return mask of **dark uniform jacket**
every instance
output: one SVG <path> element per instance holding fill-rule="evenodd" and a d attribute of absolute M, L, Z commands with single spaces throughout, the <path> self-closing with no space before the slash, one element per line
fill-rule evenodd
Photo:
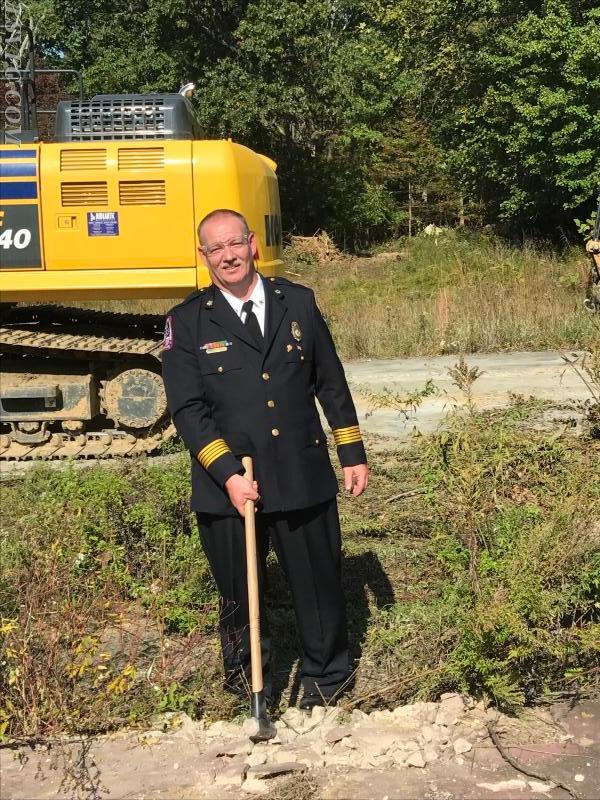
<path fill-rule="evenodd" d="M 316 395 L 331 426 L 342 466 L 351 466 L 367 462 L 350 392 L 329 331 L 317 307 L 312 290 L 282 278 L 263 279 L 266 304 L 264 347 L 259 346 L 216 286 L 195 293 L 173 309 L 167 317 L 162 363 L 169 408 L 178 432 L 192 454 L 192 510 L 219 515 L 236 515 L 223 485 L 232 474 L 243 472 L 241 456 L 252 455 L 264 512 L 279 512 L 309 507 L 334 497 L 339 487 L 328 456 L 327 445 L 315 403 Z"/>

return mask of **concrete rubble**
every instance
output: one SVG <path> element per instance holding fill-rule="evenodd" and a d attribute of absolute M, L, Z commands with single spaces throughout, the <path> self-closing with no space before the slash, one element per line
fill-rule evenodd
<path fill-rule="evenodd" d="M 537 780 L 510 769 L 490 739 L 487 726 L 491 721 L 517 759 L 539 761 L 540 777 L 558 774 L 571 785 L 582 787 L 581 798 L 598 798 L 594 766 L 600 738 L 596 733 L 600 704 L 590 703 L 579 710 L 566 709 L 570 727 L 565 728 L 544 708 L 534 709 L 527 722 L 508 717 L 456 693 L 447 693 L 437 702 L 424 702 L 368 713 L 357 709 L 315 708 L 310 714 L 290 707 L 279 717 L 272 715 L 277 734 L 273 740 L 254 744 L 248 737 L 249 722 L 194 722 L 183 713 L 167 713 L 156 719 L 150 731 L 126 731 L 93 740 L 85 751 L 99 797 L 110 796 L 118 800 L 139 796 L 139 781 L 143 778 L 146 800 L 168 797 L 180 800 L 210 800 L 268 795 L 278 781 L 307 772 L 305 779 L 328 782 L 323 799 L 336 800 L 341 797 L 359 800 L 367 796 L 388 797 L 392 800 L 416 796 L 515 800 L 562 799 L 564 791 L 549 780 Z M 68 763 L 81 763 L 76 752 L 39 748 L 9 760 L 5 755 L 2 766 L 7 800 L 45 800 L 77 788 L 64 781 L 75 773 Z"/>
<path fill-rule="evenodd" d="M 291 707 L 274 723 L 278 734 L 272 741 L 253 744 L 247 737 L 244 724 L 219 721 L 198 732 L 198 737 L 206 743 L 205 757 L 209 760 L 203 775 L 206 788 L 212 779 L 215 786 L 231 786 L 249 794 L 262 794 L 270 779 L 290 773 L 310 769 L 352 766 L 364 769 L 421 770 L 433 762 L 446 763 L 455 761 L 471 751 L 474 745 L 488 736 L 486 711 L 471 700 L 456 693 L 446 693 L 437 703 L 429 702 L 414 703 L 391 710 L 377 710 L 369 714 L 355 709 L 349 712 L 335 708 L 315 707 L 310 714 Z M 188 737 L 194 723 L 184 717 L 182 728 Z"/>

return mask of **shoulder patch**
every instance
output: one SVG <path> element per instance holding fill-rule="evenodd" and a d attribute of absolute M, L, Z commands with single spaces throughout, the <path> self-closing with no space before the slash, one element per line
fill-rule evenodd
<path fill-rule="evenodd" d="M 171 350 L 174 344 L 174 339 L 172 323 L 172 317 L 170 314 L 166 319 L 165 324 L 163 340 L 163 350 L 167 351 Z"/>

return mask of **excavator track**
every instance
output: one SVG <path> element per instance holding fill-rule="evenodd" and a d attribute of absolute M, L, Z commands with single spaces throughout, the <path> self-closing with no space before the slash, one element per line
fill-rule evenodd
<path fill-rule="evenodd" d="M 63 459 L 100 459 L 118 457 L 130 457 L 152 453 L 175 434 L 174 426 L 170 423 L 163 429 L 144 438 L 138 438 L 127 432 L 116 430 L 86 433 L 75 436 L 60 432 L 52 434 L 50 440 L 41 445 L 27 445 L 8 440 L 6 436 L 0 437 L 0 461 L 58 460 Z"/>
<path fill-rule="evenodd" d="M 7 309 L 0 327 L 0 351 L 10 359 L 30 357 L 84 359 L 107 363 L 107 368 L 125 362 L 153 364 L 158 368 L 160 360 L 163 320 L 161 316 L 124 314 L 83 309 L 41 305 L 24 307 L 17 306 Z M 39 460 L 82 459 L 100 459 L 135 456 L 155 452 L 166 441 L 175 435 L 175 430 L 167 415 L 139 433 L 117 427 L 72 434 L 64 431 L 53 431 L 47 441 L 35 444 L 16 441 L 8 434 L 0 435 L 0 460 L 13 462 Z"/>
<path fill-rule="evenodd" d="M 125 354 L 139 356 L 144 355 L 159 356 L 161 349 L 160 343 L 131 337 L 106 337 L 90 335 L 70 334 L 62 334 L 46 330 L 38 331 L 1 326 L 0 331 L 0 347 L 7 352 L 14 349 L 31 352 L 52 351 L 75 351 L 88 354 L 93 353 Z"/>
<path fill-rule="evenodd" d="M 3 324 L 0 328 L 0 347 L 3 351 L 12 348 L 55 351 L 60 350 L 65 351 L 119 353 L 135 355 L 150 355 L 160 358 L 163 318 L 156 315 L 135 315 L 56 306 L 12 307 L 3 317 Z M 110 330 L 117 335 L 107 336 L 104 330 Z"/>

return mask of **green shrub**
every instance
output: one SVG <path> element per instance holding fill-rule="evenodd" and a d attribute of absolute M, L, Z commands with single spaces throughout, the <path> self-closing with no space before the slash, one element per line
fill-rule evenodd
<path fill-rule="evenodd" d="M 518 398 L 506 411 L 477 415 L 468 406 L 448 417 L 446 428 L 407 447 L 373 447 L 369 491 L 357 500 L 340 493 L 339 503 L 344 539 L 344 576 L 351 641 L 358 668 L 351 701 L 364 709 L 431 697 L 451 688 L 467 691 L 507 708 L 595 685 L 600 647 L 600 484 L 597 479 L 598 440 L 539 432 L 533 426 L 543 408 Z M 235 716 L 240 704 L 223 694 L 217 626 L 218 598 L 189 508 L 188 455 L 176 454 L 158 467 L 142 460 L 115 467 L 66 468 L 59 471 L 42 466 L 3 484 L 0 580 L 0 693 L 0 736 L 43 736 L 58 731 L 96 732 L 149 719 L 156 711 L 179 710 L 207 718 Z M 285 685 L 297 652 L 292 613 L 283 576 L 270 558 L 270 614 L 278 680 Z"/>
<path fill-rule="evenodd" d="M 0 678 L 4 694 L 3 716 L 5 733 L 37 735 L 62 727 L 79 730 L 109 728 L 125 718 L 137 718 L 169 705 L 171 697 L 176 707 L 181 707 L 181 696 L 192 697 L 200 669 L 193 655 L 202 649 L 212 652 L 205 632 L 212 632 L 217 618 L 217 597 L 189 507 L 189 461 L 184 455 L 165 466 L 125 465 L 119 468 L 69 468 L 59 471 L 40 466 L 3 489 L 2 550 L 0 605 L 3 638 Z M 216 653 L 205 665 L 204 673 L 217 670 Z"/>
<path fill-rule="evenodd" d="M 551 695 L 576 678 L 593 677 L 600 650 L 600 484 L 597 480 L 597 446 L 521 430 L 518 416 L 509 411 L 490 419 L 490 415 L 455 414 L 448 430 L 438 433 L 422 445 L 422 477 L 431 519 L 427 564 L 434 577 L 429 598 L 396 604 L 381 612 L 370 629 L 366 647 L 371 659 L 403 673 L 408 663 L 429 671 L 416 694 L 451 688 L 486 697 L 506 709 Z"/>

